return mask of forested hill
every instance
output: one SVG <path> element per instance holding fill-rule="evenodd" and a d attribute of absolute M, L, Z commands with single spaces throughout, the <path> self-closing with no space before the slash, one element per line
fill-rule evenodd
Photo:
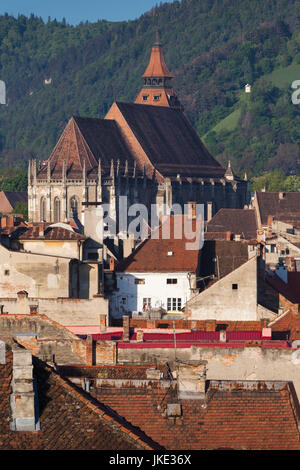
<path fill-rule="evenodd" d="M 115 99 L 133 102 L 141 86 L 141 76 L 147 64 L 156 29 L 158 25 L 167 64 L 175 76 L 174 86 L 189 118 L 214 155 L 224 164 L 229 157 L 238 173 L 247 170 L 249 175 L 257 175 L 279 166 L 282 158 L 288 153 L 288 162 L 283 168 L 286 174 L 296 173 L 300 139 L 300 107 L 291 103 L 291 82 L 300 78 L 300 1 L 288 0 L 184 0 L 163 4 L 134 21 L 113 23 L 102 20 L 95 23 L 83 23 L 75 26 L 49 19 L 45 24 L 41 18 L 20 16 L 16 18 L 6 15 L 0 17 L 0 79 L 6 81 L 8 105 L 0 107 L 0 168 L 19 166 L 24 168 L 29 157 L 46 159 L 71 115 L 103 117 Z M 245 98 L 243 89 L 246 83 L 252 83 L 252 93 Z"/>

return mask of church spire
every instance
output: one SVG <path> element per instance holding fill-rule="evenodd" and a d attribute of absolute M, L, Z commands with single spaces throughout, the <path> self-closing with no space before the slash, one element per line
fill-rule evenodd
<path fill-rule="evenodd" d="M 136 99 L 134 103 L 141 104 L 145 104 L 170 107 L 182 109 L 180 103 L 173 90 L 171 83 L 173 76 L 166 64 L 159 36 L 158 30 L 157 30 L 154 44 L 153 44 L 149 63 L 142 77 L 144 82 L 143 87 Z"/>

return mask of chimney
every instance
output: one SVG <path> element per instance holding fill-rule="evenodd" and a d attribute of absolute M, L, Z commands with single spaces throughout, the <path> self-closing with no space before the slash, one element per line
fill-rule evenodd
<path fill-rule="evenodd" d="M 14 216 L 12 215 L 8 215 L 7 218 L 7 227 L 14 227 Z"/>
<path fill-rule="evenodd" d="M 227 231 L 229 232 L 226 232 L 226 236 L 225 240 L 228 241 L 232 240 L 231 239 L 231 234 L 232 236 L 231 232 Z"/>
<path fill-rule="evenodd" d="M 110 271 L 114 271 L 115 265 L 115 261 L 113 257 L 109 257 L 109 269 Z"/>
<path fill-rule="evenodd" d="M 129 342 L 130 340 L 130 319 L 129 315 L 124 315 L 123 318 L 123 341 L 125 342 Z"/>
<path fill-rule="evenodd" d="M 100 314 L 100 333 L 102 333 L 106 332 L 107 326 L 107 318 L 106 314 Z"/>
<path fill-rule="evenodd" d="M 272 335 L 272 331 L 271 328 L 266 328 L 266 327 L 262 329 L 262 339 L 272 340 L 271 339 Z"/>
<path fill-rule="evenodd" d="M 190 201 L 188 203 L 187 211 L 187 215 L 189 219 L 195 219 L 196 217 L 196 202 Z"/>
<path fill-rule="evenodd" d="M 14 347 L 13 352 L 12 392 L 10 401 L 12 414 L 12 421 L 10 425 L 11 430 L 16 431 L 36 431 L 40 429 L 38 414 L 38 399 L 35 385 L 33 375 L 32 354 L 30 350 L 18 348 Z"/>
<path fill-rule="evenodd" d="M 269 228 L 271 228 L 273 223 L 273 216 L 269 215 L 267 219 L 267 224 Z"/>
<path fill-rule="evenodd" d="M 179 363 L 178 376 L 178 399 L 199 399 L 203 400 L 205 398 L 206 386 L 206 367 L 207 361 L 188 361 L 184 363 Z"/>
<path fill-rule="evenodd" d="M 2 216 L 1 219 L 1 228 L 6 228 L 7 226 L 7 218 L 6 216 Z"/>
<path fill-rule="evenodd" d="M 44 237 L 44 226 L 43 225 L 39 225 L 39 237 Z"/>
<path fill-rule="evenodd" d="M 287 266 L 285 266 L 283 261 L 281 259 L 275 269 L 275 271 L 277 276 L 286 284 L 288 284 L 288 271 Z"/>
<path fill-rule="evenodd" d="M 86 366 L 92 366 L 93 364 L 93 338 L 91 334 L 88 334 L 86 340 Z"/>
<path fill-rule="evenodd" d="M 224 342 L 225 343 L 227 339 L 226 336 L 226 330 L 220 330 L 220 334 L 219 339 L 220 342 Z"/>
<path fill-rule="evenodd" d="M 136 341 L 139 342 L 143 342 L 144 340 L 144 331 L 142 330 L 137 330 Z"/>
<path fill-rule="evenodd" d="M 209 222 L 212 218 L 212 212 L 213 206 L 212 208 L 213 203 L 211 202 L 207 202 L 207 222 Z"/>

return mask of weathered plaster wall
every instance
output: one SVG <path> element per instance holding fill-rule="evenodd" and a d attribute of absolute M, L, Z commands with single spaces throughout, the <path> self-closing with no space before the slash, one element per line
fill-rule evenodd
<path fill-rule="evenodd" d="M 198 294 L 189 301 L 186 307 L 189 319 L 194 319 L 205 320 L 209 319 L 224 320 L 258 320 L 257 307 L 257 258 L 254 257 L 226 276 L 218 281 L 210 287 Z M 232 288 L 236 285 L 237 289 Z"/>
<path fill-rule="evenodd" d="M 207 361 L 207 380 L 271 380 L 292 381 L 296 389 L 298 397 L 300 398 L 300 350 L 290 348 L 288 349 L 271 348 L 251 347 L 239 348 L 213 347 L 201 347 L 193 346 L 190 348 L 181 348 L 176 350 L 164 348 L 146 349 L 118 349 L 118 362 L 131 363 L 153 363 L 161 361 L 165 361 L 174 362 L 175 358 L 182 361 L 195 360 L 203 360 Z"/>

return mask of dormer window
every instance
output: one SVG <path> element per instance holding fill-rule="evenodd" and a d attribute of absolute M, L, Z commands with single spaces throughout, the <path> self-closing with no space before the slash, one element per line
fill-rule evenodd
<path fill-rule="evenodd" d="M 149 95 L 144 95 L 143 94 L 142 99 L 145 103 L 146 100 L 147 102 L 148 100 Z"/>
<path fill-rule="evenodd" d="M 160 101 L 161 95 L 154 95 L 153 98 L 154 101 Z"/>

